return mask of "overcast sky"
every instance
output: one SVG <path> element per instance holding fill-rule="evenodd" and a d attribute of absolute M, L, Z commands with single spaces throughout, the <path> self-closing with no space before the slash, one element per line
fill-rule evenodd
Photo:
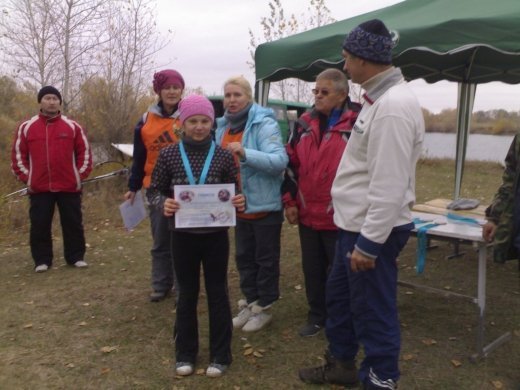
<path fill-rule="evenodd" d="M 269 15 L 268 0 L 158 0 L 158 28 L 162 31 L 172 31 L 172 43 L 160 52 L 160 63 L 182 72 L 188 87 L 202 87 L 207 94 L 222 94 L 222 84 L 230 76 L 241 74 L 254 84 L 254 71 L 245 63 L 251 60 L 249 49 L 249 29 L 253 30 L 256 37 L 261 38 L 260 19 Z M 501 109 L 520 110 L 520 85 L 512 86 L 501 83 L 490 83 L 478 86 L 475 101 L 475 110 Z M 457 83 L 443 82 L 431 84 L 418 80 L 410 82 L 423 107 L 437 113 L 445 108 L 456 108 Z M 402 0 L 326 0 L 326 4 L 337 21 L 398 3 Z M 297 17 L 307 10 L 309 0 L 280 0 L 288 17 L 293 12 Z"/>

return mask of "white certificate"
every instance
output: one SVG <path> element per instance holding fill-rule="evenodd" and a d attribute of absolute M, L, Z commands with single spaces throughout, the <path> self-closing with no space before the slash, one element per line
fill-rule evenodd
<path fill-rule="evenodd" d="M 174 185 L 174 198 L 180 204 L 180 208 L 175 214 L 175 228 L 217 227 L 230 226 L 236 226 L 236 208 L 231 204 L 231 199 L 235 194 L 235 184 L 205 184 L 203 185 Z"/>

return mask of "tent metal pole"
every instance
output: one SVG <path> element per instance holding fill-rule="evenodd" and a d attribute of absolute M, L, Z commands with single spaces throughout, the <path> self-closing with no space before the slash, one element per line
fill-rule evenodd
<path fill-rule="evenodd" d="M 471 117 L 473 110 L 474 100 L 477 84 L 463 82 L 458 84 L 458 97 L 457 120 L 457 138 L 455 163 L 456 165 L 455 176 L 454 199 L 458 199 L 460 196 L 464 167 L 465 158 L 469 132 L 470 128 Z"/>
<path fill-rule="evenodd" d="M 270 86 L 270 82 L 265 80 L 257 80 L 255 84 L 255 96 L 257 103 L 265 107 L 268 103 L 268 98 Z"/>

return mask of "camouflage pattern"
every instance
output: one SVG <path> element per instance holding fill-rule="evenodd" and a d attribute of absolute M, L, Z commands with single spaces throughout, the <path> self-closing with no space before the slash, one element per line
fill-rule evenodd
<path fill-rule="evenodd" d="M 494 197 L 492 203 L 486 210 L 486 216 L 488 220 L 495 223 L 497 227 L 493 243 L 494 261 L 498 263 L 503 263 L 507 260 L 519 259 L 518 253 L 513 244 L 514 224 L 514 213 L 516 192 L 520 176 L 520 134 L 517 134 L 514 138 L 510 148 L 505 159 L 505 168 L 502 179 L 502 183 Z"/>

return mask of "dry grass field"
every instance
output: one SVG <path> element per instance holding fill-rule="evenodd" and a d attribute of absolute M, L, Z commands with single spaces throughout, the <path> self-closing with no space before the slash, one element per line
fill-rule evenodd
<path fill-rule="evenodd" d="M 56 229 L 54 267 L 47 273 L 35 275 L 29 251 L 26 199 L 1 204 L 0 284 L 0 389 L 242 389 L 319 389 L 319 386 L 304 386 L 297 378 L 298 367 L 319 364 L 326 342 L 323 333 L 313 338 L 301 339 L 296 332 L 305 320 L 306 307 L 299 253 L 297 229 L 287 224 L 283 227 L 281 270 L 281 298 L 273 308 L 273 323 L 265 330 L 250 336 L 237 331 L 233 335 L 234 362 L 224 377 L 212 380 L 200 374 L 185 378 L 175 377 L 173 367 L 172 325 L 175 314 L 174 300 L 170 298 L 160 303 L 148 303 L 150 265 L 149 250 L 151 245 L 148 222 L 144 221 L 133 233 L 123 230 L 117 208 L 124 190 L 124 179 L 116 178 L 85 187 L 85 222 L 88 246 L 89 269 L 74 269 L 63 265 L 61 233 Z M 400 390 L 455 390 L 520 389 L 520 281 L 517 262 L 499 265 L 488 262 L 486 336 L 488 341 L 506 331 L 512 332 L 512 339 L 480 361 L 473 363 L 467 358 L 476 348 L 477 308 L 469 302 L 405 288 L 399 288 L 399 305 L 403 339 Z M 463 257 L 447 260 L 453 248 L 444 241 L 428 254 L 425 273 L 419 276 L 415 272 L 415 239 L 411 239 L 399 260 L 400 279 L 473 296 L 476 289 L 477 258 L 474 248 L 464 245 L 466 253 Z M 418 201 L 450 196 L 453 185 L 453 161 L 421 161 L 418 168 Z M 489 202 L 500 181 L 502 168 L 496 164 L 472 163 L 466 166 L 463 196 L 478 198 L 484 203 Z M 197 368 L 206 368 L 208 353 L 207 307 L 202 290 L 199 307 L 201 349 Z M 230 292 L 233 306 L 239 297 L 238 276 L 231 258 L 229 273 Z"/>

